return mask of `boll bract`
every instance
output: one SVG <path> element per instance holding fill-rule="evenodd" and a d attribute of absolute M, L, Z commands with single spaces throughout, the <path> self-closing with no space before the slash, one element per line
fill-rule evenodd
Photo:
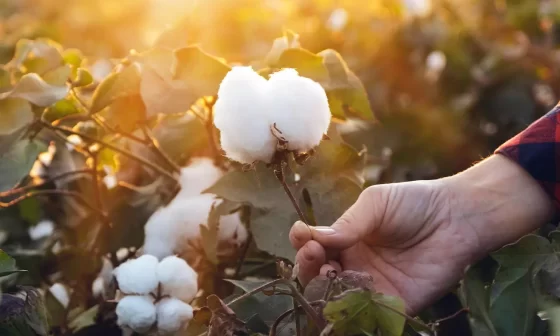
<path fill-rule="evenodd" d="M 186 302 L 190 302 L 196 295 L 198 290 L 197 279 L 197 273 L 190 267 L 186 261 L 175 256 L 169 256 L 162 260 L 157 267 L 157 278 L 161 286 L 163 296 L 164 295 L 168 295 Z"/>
<path fill-rule="evenodd" d="M 160 334 L 173 334 L 187 326 L 189 321 L 193 318 L 193 308 L 188 304 L 175 298 L 164 298 L 156 304 L 157 322 L 157 327 Z"/>
<path fill-rule="evenodd" d="M 330 124 L 331 115 L 327 96 L 321 85 L 311 79 L 299 76 L 295 69 L 285 69 L 271 75 L 268 84 L 269 95 L 272 99 L 272 103 L 268 107 L 270 123 L 275 124 L 277 129 L 282 132 L 281 136 L 288 142 L 288 149 L 305 152 L 319 145 Z"/>
<path fill-rule="evenodd" d="M 147 295 L 143 296 L 129 295 L 131 296 L 126 296 L 119 301 L 116 308 L 116 313 L 118 318 L 117 323 L 120 327 L 132 329 L 134 332 L 141 333 L 147 332 L 156 321 L 156 308 L 153 302 L 153 298 Z"/>
<path fill-rule="evenodd" d="M 129 260 L 122 264 L 113 271 L 121 291 L 126 294 L 137 294 L 146 295 L 157 290 L 158 280 L 156 274 L 156 270 L 158 266 L 158 259 L 151 255 L 144 255 L 136 259 Z"/>
<path fill-rule="evenodd" d="M 222 148 L 230 159 L 246 164 L 258 161 L 270 163 L 280 137 L 288 141 L 288 149 L 301 152 L 306 152 L 318 145 L 329 127 L 331 115 L 327 96 L 321 85 L 311 79 L 299 76 L 295 69 L 285 69 L 271 75 L 269 81 L 263 78 L 249 67 L 234 67 L 225 77 L 220 86 L 217 101 L 214 108 L 214 123 L 221 133 L 220 137 Z"/>
<path fill-rule="evenodd" d="M 221 83 L 218 93 L 218 99 L 214 106 L 214 124 L 220 131 L 220 138 L 221 146 L 228 158 L 241 163 L 250 164 L 256 161 L 270 162 L 276 148 L 277 139 L 270 133 L 270 125 L 267 115 L 267 110 L 270 106 L 267 100 L 267 80 L 262 77 L 249 67 L 234 67 L 225 77 Z"/>

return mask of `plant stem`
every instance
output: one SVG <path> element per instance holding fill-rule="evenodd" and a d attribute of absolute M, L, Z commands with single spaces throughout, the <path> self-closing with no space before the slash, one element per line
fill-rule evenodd
<path fill-rule="evenodd" d="M 58 132 L 65 132 L 71 134 L 77 135 L 87 140 L 92 142 L 96 142 L 102 145 L 144 165 L 163 175 L 176 182 L 177 180 L 174 176 L 167 171 L 160 167 L 142 158 L 137 156 L 125 149 L 123 149 L 92 136 L 79 132 L 73 130 L 66 127 L 60 126 L 55 126 L 41 119 L 41 124 L 45 127 L 53 131 Z"/>
<path fill-rule="evenodd" d="M 469 308 L 465 307 L 463 308 L 451 315 L 437 320 L 429 324 L 432 325 L 436 326 L 438 325 L 442 322 L 452 319 L 465 312 L 469 312 Z"/>
<path fill-rule="evenodd" d="M 207 133 L 209 140 L 210 147 L 214 161 L 215 165 L 223 169 L 223 162 L 221 153 L 215 135 L 213 121 L 213 107 L 215 102 L 210 102 L 204 99 L 205 105 L 208 111 L 206 120 L 205 125 Z"/>
<path fill-rule="evenodd" d="M 289 198 L 293 206 L 297 213 L 300 220 L 307 224 L 308 222 L 306 219 L 304 214 L 290 189 L 285 180 L 283 171 L 282 170 L 281 175 L 275 172 L 275 175 L 277 179 L 283 187 L 285 192 Z"/>
<path fill-rule="evenodd" d="M 301 328 L 299 316 L 298 311 L 297 312 L 298 308 L 297 302 L 295 298 L 293 298 L 294 314 L 295 324 L 296 332 L 296 336 L 301 336 Z"/>
<path fill-rule="evenodd" d="M 144 133 L 145 137 L 147 138 L 155 153 L 163 159 L 166 163 L 175 173 L 179 173 L 181 169 L 166 153 L 162 150 L 158 140 L 154 137 L 151 131 L 147 126 L 144 125 L 140 127 Z"/>
<path fill-rule="evenodd" d="M 33 191 L 25 194 L 9 202 L 3 203 L 5 202 L 0 202 L 0 208 L 6 208 L 14 205 L 30 197 L 41 195 L 55 194 L 74 197 L 82 203 L 91 210 L 102 215 L 103 217 L 107 216 L 101 210 L 92 205 L 81 195 L 77 192 L 66 190 L 39 190 L 37 191 Z"/>
<path fill-rule="evenodd" d="M 270 329 L 269 336 L 276 336 L 277 334 L 277 329 L 282 320 L 284 320 L 286 317 L 295 312 L 296 308 L 292 309 L 290 309 L 281 314 L 274 322 Z"/>
<path fill-rule="evenodd" d="M 249 233 L 247 240 L 244 247 L 243 248 L 242 253 L 238 262 L 235 272 L 233 276 L 234 279 L 238 279 L 241 277 L 239 277 L 241 270 L 242 267 L 248 254 L 248 251 L 252 242 L 253 238 L 252 233 Z"/>
<path fill-rule="evenodd" d="M 79 170 L 71 171 L 57 175 L 42 182 L 38 184 L 30 185 L 25 186 L 8 190 L 0 193 L 0 197 L 5 197 L 24 192 L 31 190 L 35 188 L 40 187 L 47 184 L 72 175 L 87 174 L 91 173 L 91 169 L 83 169 Z"/>

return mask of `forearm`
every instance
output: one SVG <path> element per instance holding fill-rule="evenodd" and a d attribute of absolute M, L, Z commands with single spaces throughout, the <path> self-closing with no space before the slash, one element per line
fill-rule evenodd
<path fill-rule="evenodd" d="M 494 155 L 458 175 L 443 179 L 451 194 L 451 208 L 459 210 L 451 215 L 460 217 L 455 219 L 472 227 L 479 240 L 480 251 L 476 251 L 475 258 L 480 257 L 504 245 L 515 241 L 524 235 L 538 228 L 554 215 L 554 206 L 551 199 L 533 177 L 528 174 L 520 165 L 501 155 Z"/>

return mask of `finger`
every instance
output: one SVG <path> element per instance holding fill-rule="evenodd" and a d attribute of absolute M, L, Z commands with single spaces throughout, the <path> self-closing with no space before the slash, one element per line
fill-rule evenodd
<path fill-rule="evenodd" d="M 379 185 L 364 190 L 356 202 L 333 224 L 330 227 L 326 226 L 310 227 L 313 239 L 319 242 L 327 249 L 345 249 L 352 246 L 372 232 L 379 223 L 384 213 L 388 195 L 388 186 Z"/>
<path fill-rule="evenodd" d="M 299 270 L 298 277 L 303 286 L 304 286 L 312 279 L 319 274 L 321 268 L 326 262 L 326 254 L 324 249 L 318 242 L 310 240 L 297 252 L 296 261 L 299 265 Z"/>
<path fill-rule="evenodd" d="M 312 239 L 311 231 L 307 225 L 301 221 L 296 221 L 292 227 L 289 234 L 289 238 L 291 243 L 294 248 L 299 250 L 306 243 Z"/>

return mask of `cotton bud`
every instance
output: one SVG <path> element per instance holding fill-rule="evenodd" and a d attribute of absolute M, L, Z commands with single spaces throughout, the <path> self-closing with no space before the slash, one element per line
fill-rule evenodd
<path fill-rule="evenodd" d="M 193 308 L 188 304 L 175 298 L 165 298 L 156 304 L 157 320 L 157 327 L 160 334 L 172 334 L 187 326 L 188 322 L 193 318 Z"/>
<path fill-rule="evenodd" d="M 269 105 L 267 101 L 267 81 L 257 73 L 249 67 L 234 67 L 223 79 L 218 92 L 218 98 L 214 107 L 214 125 L 220 130 L 220 138 L 221 146 L 228 158 L 244 164 L 250 164 L 256 161 L 270 162 L 276 148 L 277 141 L 271 133 L 267 112 Z"/>
<path fill-rule="evenodd" d="M 293 69 L 285 69 L 271 75 L 269 81 L 269 96 L 273 97 L 274 102 L 267 107 L 270 115 L 270 123 L 275 124 L 281 135 L 288 143 L 288 149 L 304 152 L 309 150 L 318 145 L 329 127 L 331 116 L 327 95 L 321 85 L 308 78 L 302 77 Z"/>
<path fill-rule="evenodd" d="M 188 166 L 181 168 L 181 170 L 179 182 L 181 186 L 181 189 L 177 197 L 183 198 L 188 197 L 197 196 L 217 182 L 223 175 L 223 172 L 216 166 L 214 164 L 210 158 L 195 158 Z"/>
<path fill-rule="evenodd" d="M 175 256 L 169 256 L 162 260 L 157 267 L 157 278 L 161 285 L 163 295 L 168 295 L 186 302 L 190 302 L 196 295 L 198 290 L 197 281 L 197 273 L 188 265 L 186 261 Z"/>
<path fill-rule="evenodd" d="M 126 294 L 148 294 L 156 291 L 158 284 L 158 280 L 156 274 L 156 270 L 158 266 L 158 259 L 151 255 L 144 255 L 136 259 L 129 260 L 122 264 L 113 271 L 113 273 L 116 277 L 120 290 Z"/>
<path fill-rule="evenodd" d="M 54 283 L 49 289 L 50 292 L 56 299 L 64 308 L 68 307 L 70 301 L 70 297 L 67 288 L 63 285 L 59 283 Z"/>
<path fill-rule="evenodd" d="M 116 308 L 116 313 L 118 318 L 117 323 L 120 327 L 131 329 L 136 332 L 141 333 L 147 332 L 156 321 L 156 308 L 153 302 L 153 298 L 147 295 L 143 296 L 129 295 L 131 296 L 126 296 L 119 301 Z"/>

